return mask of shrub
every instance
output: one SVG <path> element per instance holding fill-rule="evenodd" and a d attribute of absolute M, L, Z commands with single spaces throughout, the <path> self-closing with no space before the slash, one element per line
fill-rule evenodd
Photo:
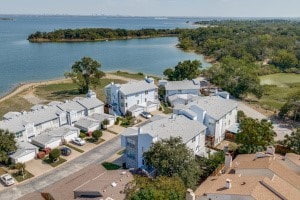
<path fill-rule="evenodd" d="M 37 155 L 37 158 L 42 159 L 45 157 L 45 152 L 44 151 L 40 151 Z"/>
<path fill-rule="evenodd" d="M 52 161 L 55 159 L 56 159 L 61 155 L 61 151 L 58 149 L 54 149 L 50 152 L 49 157 Z"/>
<path fill-rule="evenodd" d="M 92 134 L 93 139 L 96 141 L 98 141 L 101 136 L 102 136 L 102 131 L 100 130 L 95 130 Z"/>
<path fill-rule="evenodd" d="M 80 132 L 79 137 L 81 138 L 85 138 L 86 137 L 86 133 L 82 132 Z"/>

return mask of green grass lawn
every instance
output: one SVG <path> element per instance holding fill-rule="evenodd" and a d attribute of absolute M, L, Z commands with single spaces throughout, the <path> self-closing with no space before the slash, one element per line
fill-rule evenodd
<path fill-rule="evenodd" d="M 16 95 L 0 103 L 0 116 L 2 119 L 2 116 L 8 112 L 13 111 L 21 112 L 22 111 L 28 111 L 33 105 L 26 100 L 20 96 L 18 95 Z"/>
<path fill-rule="evenodd" d="M 144 74 L 140 72 L 138 73 L 131 73 L 123 71 L 119 71 L 111 73 L 112 74 L 123 77 L 133 79 L 139 80 L 143 80 L 145 76 Z"/>
<path fill-rule="evenodd" d="M 21 182 L 31 178 L 35 176 L 26 170 L 24 172 L 24 176 L 19 174 L 20 173 L 16 173 L 18 172 L 12 174 L 13 177 L 19 182 Z"/>
<path fill-rule="evenodd" d="M 48 101 L 55 101 L 53 100 L 62 101 L 68 99 L 72 99 L 75 97 L 82 96 L 86 96 L 83 94 L 79 94 L 79 92 L 77 88 L 77 85 L 71 82 L 69 83 L 52 84 L 41 86 L 36 87 L 35 95 L 42 99 L 46 99 Z M 107 79 L 103 78 L 105 79 L 101 79 L 100 84 L 95 90 L 96 93 L 98 98 L 103 101 L 105 100 L 104 89 L 104 87 L 112 82 L 117 83 L 125 83 L 124 81 L 113 79 Z"/>
<path fill-rule="evenodd" d="M 275 73 L 277 74 L 273 74 L 262 76 L 260 76 L 260 79 L 261 85 L 275 85 L 281 87 L 289 87 L 294 84 L 300 83 L 300 74 L 284 73 Z"/>
<path fill-rule="evenodd" d="M 113 163 L 107 162 L 103 162 L 102 164 L 105 169 L 108 170 L 116 170 L 121 168 L 122 167 Z"/>
<path fill-rule="evenodd" d="M 51 159 L 48 157 L 46 157 L 43 161 L 48 164 L 49 164 L 53 167 L 55 167 L 67 161 L 65 160 L 67 159 L 64 159 L 60 157 L 59 156 L 59 160 L 57 162 L 53 163 Z"/>
<path fill-rule="evenodd" d="M 264 91 L 262 98 L 258 101 L 259 105 L 269 110 L 277 110 L 281 108 L 286 102 L 289 95 L 295 93 L 295 92 L 300 90 L 300 76 L 299 74 L 295 74 L 277 73 L 279 74 L 275 74 L 263 76 L 260 77 L 261 83 L 263 85 Z"/>
<path fill-rule="evenodd" d="M 70 144 L 66 144 L 64 145 L 78 152 L 82 153 L 85 151 L 83 150 L 78 148 Z"/>

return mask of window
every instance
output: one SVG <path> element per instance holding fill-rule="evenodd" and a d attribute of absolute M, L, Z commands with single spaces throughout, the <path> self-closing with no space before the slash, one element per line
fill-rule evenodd
<path fill-rule="evenodd" d="M 16 138 L 20 138 L 23 137 L 23 133 L 21 132 L 19 132 L 15 134 L 16 136 Z"/>
<path fill-rule="evenodd" d="M 179 93 L 182 93 L 182 90 L 178 90 Z"/>
<path fill-rule="evenodd" d="M 121 97 L 122 100 L 124 98 L 122 94 Z"/>
<path fill-rule="evenodd" d="M 126 102 L 125 105 L 126 108 L 128 106 Z"/>
<path fill-rule="evenodd" d="M 147 98 L 145 98 L 145 102 L 147 102 Z"/>
<path fill-rule="evenodd" d="M 138 92 L 136 95 L 135 93 L 135 97 L 138 97 L 139 96 Z"/>
<path fill-rule="evenodd" d="M 121 103 L 121 107 L 124 107 L 124 103 Z"/>
<path fill-rule="evenodd" d="M 139 100 L 137 100 L 137 104 L 139 104 Z"/>
<path fill-rule="evenodd" d="M 148 90 L 147 91 L 146 89 L 145 94 L 148 94 Z"/>

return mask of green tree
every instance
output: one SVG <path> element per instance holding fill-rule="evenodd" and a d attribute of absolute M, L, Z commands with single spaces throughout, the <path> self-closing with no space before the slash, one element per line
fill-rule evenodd
<path fill-rule="evenodd" d="M 25 170 L 25 163 L 17 163 L 16 162 L 15 167 L 18 171 L 19 174 L 23 176 L 24 175 L 26 174 L 24 174 Z"/>
<path fill-rule="evenodd" d="M 237 115 L 237 122 L 240 123 L 243 119 L 247 118 L 246 117 L 245 113 L 241 110 L 238 110 Z"/>
<path fill-rule="evenodd" d="M 182 180 L 186 187 L 192 188 L 196 185 L 200 172 L 193 153 L 192 150 L 187 147 L 182 141 L 181 137 L 172 137 L 168 139 L 163 139 L 153 144 L 148 151 L 144 153 L 144 158 L 147 165 L 152 166 L 156 169 L 159 175 L 164 176 L 170 177 L 177 176 Z"/>
<path fill-rule="evenodd" d="M 284 70 L 290 68 L 296 67 L 298 65 L 298 61 L 296 57 L 295 53 L 291 52 L 289 52 L 286 50 L 279 50 L 275 56 L 274 56 L 272 60 L 272 64 L 273 64 L 278 67 Z"/>
<path fill-rule="evenodd" d="M 191 80 L 199 76 L 200 74 L 200 68 L 202 67 L 202 63 L 198 60 L 190 61 L 191 60 L 186 60 L 182 62 L 180 62 L 176 65 L 174 69 L 170 68 L 166 69 L 163 73 L 164 75 L 168 77 L 169 80 L 174 81 L 180 81 L 186 79 Z"/>
<path fill-rule="evenodd" d="M 295 152 L 295 153 L 300 154 L 300 128 L 297 128 L 297 130 L 293 132 L 289 135 L 285 135 L 285 139 L 283 141 L 284 146 L 285 146 L 289 148 Z"/>
<path fill-rule="evenodd" d="M 129 185 L 134 185 L 131 189 L 127 191 L 127 199 L 136 200 L 180 200 L 184 199 L 185 195 L 185 188 L 183 183 L 179 177 L 169 177 L 161 176 L 154 179 L 150 179 L 146 177 L 136 176 L 135 177 L 134 181 Z"/>
<path fill-rule="evenodd" d="M 278 114 L 279 117 L 284 119 L 286 117 L 293 119 L 295 121 L 299 119 L 300 119 L 300 91 L 297 91 L 297 92 L 290 94 L 286 103 L 280 108 L 280 112 Z"/>
<path fill-rule="evenodd" d="M 260 81 L 257 74 L 257 66 L 246 59 L 237 59 L 233 57 L 227 56 L 229 57 L 224 57 L 221 61 L 221 65 L 215 65 L 205 71 L 205 74 L 210 81 L 215 84 L 220 86 L 223 89 L 227 91 L 234 96 L 238 98 L 241 98 L 251 93 L 252 94 L 259 98 L 262 96 L 262 88 L 260 84 Z"/>
<path fill-rule="evenodd" d="M 102 131 L 100 130 L 95 130 L 94 132 L 93 130 L 92 136 L 95 141 L 98 141 L 99 139 L 102 135 Z"/>
<path fill-rule="evenodd" d="M 197 159 L 196 160 L 202 170 L 201 178 L 205 179 L 206 178 L 212 174 L 220 164 L 224 163 L 225 157 L 224 152 L 222 151 L 211 154 L 210 153 L 208 158 L 204 157 L 197 157 Z"/>
<path fill-rule="evenodd" d="M 277 135 L 276 134 L 273 130 L 273 128 L 272 123 L 263 118 L 261 121 L 251 118 L 245 118 L 240 124 L 239 130 L 236 136 L 236 142 L 240 145 L 238 149 L 239 153 L 256 153 L 254 152 L 265 150 L 268 145 L 273 145 L 275 142 L 273 137 Z"/>
<path fill-rule="evenodd" d="M 61 151 L 60 150 L 56 148 L 57 149 L 54 149 L 50 152 L 49 157 L 49 158 L 53 161 L 58 158 L 60 157 L 61 153 Z"/>
<path fill-rule="evenodd" d="M 9 160 L 8 152 L 9 153 L 13 152 L 17 149 L 15 139 L 15 135 L 6 130 L 6 131 L 0 129 L 0 162 L 5 162 L 6 164 Z"/>
<path fill-rule="evenodd" d="M 87 93 L 91 86 L 95 87 L 96 85 L 100 84 L 100 78 L 101 78 L 106 74 L 100 70 L 101 64 L 91 58 L 87 57 L 83 57 L 80 61 L 76 61 L 72 66 L 72 71 L 70 72 L 65 73 L 65 77 L 70 78 L 74 81 L 73 82 L 77 84 L 80 93 Z"/>

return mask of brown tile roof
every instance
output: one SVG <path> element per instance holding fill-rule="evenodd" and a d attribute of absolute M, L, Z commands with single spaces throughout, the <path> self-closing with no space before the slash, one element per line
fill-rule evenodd
<path fill-rule="evenodd" d="M 275 194 L 271 192 L 260 183 L 260 181 L 265 177 L 256 177 L 242 176 L 238 174 L 225 174 L 220 176 L 210 177 L 195 191 L 196 196 L 201 196 L 211 194 L 225 195 L 252 196 L 256 199 L 262 199 L 260 200 L 271 199 L 280 199 Z M 232 181 L 232 185 L 230 189 L 225 188 L 225 183 L 228 178 Z"/>
<path fill-rule="evenodd" d="M 51 185 L 43 189 L 41 192 L 42 195 L 51 197 L 56 200 L 66 200 L 75 199 L 75 194 L 83 193 L 87 194 L 92 192 L 96 192 L 97 194 L 101 194 L 101 197 L 93 198 L 91 199 L 103 199 L 111 198 L 117 200 L 125 198 L 125 194 L 121 192 L 124 190 L 125 185 L 133 179 L 132 174 L 127 170 L 106 170 L 100 165 L 91 165 Z M 115 181 L 116 185 L 114 188 L 111 184 Z M 32 193 L 27 196 L 32 197 L 29 195 L 37 195 Z M 84 197 L 78 199 L 85 199 Z M 34 197 L 30 199 L 35 199 Z"/>
<path fill-rule="evenodd" d="M 195 192 L 196 196 L 202 196 L 206 194 L 233 195 L 251 196 L 255 199 L 279 199 L 281 196 L 281 199 L 300 199 L 300 176 L 294 171 L 289 168 L 282 157 L 276 155 L 274 156 L 266 155 L 266 157 L 260 158 L 256 158 L 256 154 L 244 154 L 242 155 L 238 155 L 233 162 L 232 169 L 238 170 L 238 174 L 223 174 L 219 176 L 210 177 L 203 183 L 199 186 Z M 229 190 L 225 186 L 226 179 L 232 180 L 232 186 Z M 261 170 L 265 169 L 270 170 L 271 173 L 262 176 Z M 293 159 L 298 158 L 298 155 L 287 155 Z M 250 170 L 251 174 L 247 172 L 243 170 Z"/>
<path fill-rule="evenodd" d="M 281 158 L 282 157 L 274 156 L 268 156 L 261 158 L 256 158 L 256 154 L 241 154 L 243 155 L 238 155 L 234 161 L 233 162 L 233 168 L 236 169 L 252 169 L 250 170 L 257 169 L 257 170 L 264 169 L 268 169 L 272 171 L 275 174 L 283 179 L 287 182 L 291 184 L 295 187 L 300 190 L 300 176 L 292 170 L 286 166 L 284 162 Z"/>
<path fill-rule="evenodd" d="M 287 153 L 286 155 L 286 159 L 288 159 L 298 166 L 300 167 L 300 155 L 299 155 L 292 153 Z"/>
<path fill-rule="evenodd" d="M 274 176 L 272 179 L 267 178 L 267 177 L 262 180 L 262 184 L 264 185 L 272 191 L 280 196 L 290 200 L 296 200 L 300 199 L 300 190 L 299 190 L 292 185 L 287 182 L 279 177 L 275 175 Z"/>
<path fill-rule="evenodd" d="M 30 193 L 18 199 L 19 200 L 46 200 L 42 197 L 41 193 L 37 192 L 34 192 Z"/>

